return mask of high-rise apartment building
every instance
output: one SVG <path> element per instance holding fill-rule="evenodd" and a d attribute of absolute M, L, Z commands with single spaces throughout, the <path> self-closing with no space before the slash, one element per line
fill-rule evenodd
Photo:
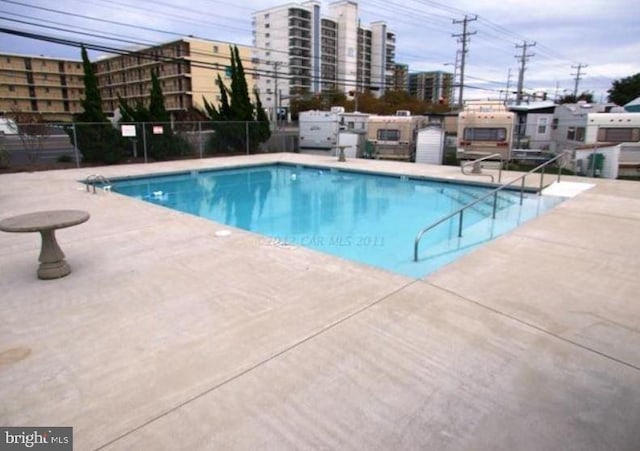
<path fill-rule="evenodd" d="M 320 1 L 309 1 L 298 4 L 290 3 L 255 12 L 252 20 L 254 39 L 254 62 L 258 77 L 256 84 L 260 91 L 264 106 L 274 113 L 280 107 L 288 107 L 291 96 L 320 93 L 335 90 L 345 92 L 370 90 L 378 95 L 394 86 L 395 34 L 389 30 L 384 22 L 374 22 L 368 27 L 362 26 L 359 19 L 357 1 L 342 0 L 329 4 L 327 16 L 321 15 Z"/>
<path fill-rule="evenodd" d="M 40 56 L 31 56 L 2 53 L 0 57 L 0 114 L 23 113 L 35 113 L 41 115 L 42 119 L 49 122 L 64 121 L 70 121 L 74 113 L 82 112 L 81 101 L 84 95 L 83 67 L 81 61 Z"/>
<path fill-rule="evenodd" d="M 406 64 L 400 64 L 396 63 L 394 67 L 393 86 L 394 90 L 409 92 L 409 66 Z"/>
<path fill-rule="evenodd" d="M 430 71 L 426 72 L 409 73 L 409 94 L 421 100 L 434 103 L 444 102 L 448 103 L 452 93 L 453 81 L 453 74 L 441 71 Z"/>
<path fill-rule="evenodd" d="M 217 107 L 220 99 L 220 91 L 215 81 L 219 75 L 228 87 L 230 83 L 230 43 L 189 38 L 184 38 L 179 40 L 152 47 L 137 50 L 127 54 L 99 59 L 95 65 L 105 113 L 113 113 L 119 106 L 119 97 L 127 101 L 129 105 L 134 106 L 139 102 L 149 104 L 152 72 L 156 72 L 160 81 L 165 101 L 165 106 L 168 111 L 185 111 L 192 107 L 204 110 L 204 99 Z M 245 72 L 248 88 L 251 96 L 254 75 L 250 47 L 238 45 L 238 50 Z"/>

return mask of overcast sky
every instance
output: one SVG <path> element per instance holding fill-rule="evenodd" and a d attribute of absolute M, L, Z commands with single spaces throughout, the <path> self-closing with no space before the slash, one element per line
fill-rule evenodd
<path fill-rule="evenodd" d="M 606 100 L 606 91 L 614 80 L 640 72 L 640 6 L 637 0 L 454 0 L 441 2 L 422 0 L 359 0 L 359 12 L 363 25 L 378 20 L 384 20 L 397 37 L 396 62 L 409 64 L 410 71 L 433 70 L 451 71 L 460 45 L 451 34 L 462 32 L 462 26 L 451 21 L 478 16 L 476 21 L 469 21 L 470 40 L 465 73 L 465 98 L 496 98 L 506 89 L 508 74 L 511 69 L 511 91 L 516 86 L 519 64 L 515 56 L 522 53 L 515 44 L 536 43 L 528 53 L 536 54 L 528 59 L 524 85 L 527 91 L 546 91 L 552 96 L 574 91 L 574 66 L 585 64 L 579 90 L 593 92 L 596 100 Z M 211 0 L 57 0 L 0 0 L 0 28 L 16 30 L 119 48 L 132 48 L 132 43 L 155 44 L 170 41 L 186 35 L 251 45 L 251 12 L 285 3 L 274 0 L 221 1 Z M 78 48 L 18 37 L 3 33 L 0 39 L 0 52 L 79 58 Z M 327 1 L 322 1 L 322 12 L 327 13 Z M 96 58 L 99 53 L 93 52 L 90 57 Z"/>

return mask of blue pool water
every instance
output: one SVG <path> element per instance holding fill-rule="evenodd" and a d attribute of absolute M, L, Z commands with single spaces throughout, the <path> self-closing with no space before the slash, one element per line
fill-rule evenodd
<path fill-rule="evenodd" d="M 281 164 L 270 165 L 131 179 L 116 181 L 113 190 L 126 195 L 264 235 L 274 245 L 285 243 L 302 246 L 413 277 L 422 277 L 487 241 L 514 228 L 560 202 L 559 198 L 526 194 L 523 206 L 519 205 L 519 193 L 500 192 L 496 220 L 491 220 L 492 198 L 465 211 L 463 237 L 458 239 L 458 216 L 439 226 L 425 235 L 421 242 L 418 262 L 413 262 L 413 247 L 416 234 L 423 228 L 488 192 L 489 188 L 460 184 L 413 179 L 405 177 L 369 174 Z"/>

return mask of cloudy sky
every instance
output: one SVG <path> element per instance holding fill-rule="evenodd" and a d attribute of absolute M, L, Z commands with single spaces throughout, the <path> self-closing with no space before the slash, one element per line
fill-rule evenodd
<path fill-rule="evenodd" d="M 519 63 L 515 56 L 522 52 L 515 44 L 535 43 L 528 53 L 535 54 L 528 59 L 524 85 L 527 91 L 547 91 L 551 97 L 574 91 L 575 65 L 585 65 L 579 91 L 591 91 L 597 100 L 606 100 L 606 91 L 614 80 L 640 72 L 640 6 L 636 0 L 440 0 L 359 0 L 359 13 L 363 24 L 383 19 L 397 35 L 396 62 L 408 63 L 411 71 L 430 70 L 452 70 L 459 44 L 451 34 L 462 32 L 462 25 L 451 23 L 466 16 L 478 19 L 469 22 L 470 40 L 465 73 L 465 98 L 497 98 L 506 89 L 509 72 L 511 91 L 517 82 Z M 136 44 L 154 44 L 170 41 L 186 35 L 251 45 L 251 12 L 285 3 L 277 0 L 218 1 L 214 0 L 57 0 L 0 0 L 0 52 L 43 55 L 58 57 L 79 58 L 78 48 L 15 36 L 6 31 L 18 31 L 123 49 L 131 48 Z M 325 13 L 329 1 L 321 1 Z M 96 58 L 99 52 L 92 52 L 91 57 Z"/>

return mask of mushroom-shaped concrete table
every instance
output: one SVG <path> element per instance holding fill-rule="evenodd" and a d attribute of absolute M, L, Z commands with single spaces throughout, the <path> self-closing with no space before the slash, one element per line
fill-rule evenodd
<path fill-rule="evenodd" d="M 25 214 L 4 219 L 0 223 L 0 230 L 7 232 L 40 232 L 42 241 L 39 259 L 40 263 L 37 274 L 40 279 L 53 279 L 66 276 L 72 271 L 64 259 L 65 255 L 56 241 L 55 230 L 72 226 L 86 222 L 90 216 L 88 212 L 77 210 L 52 210 Z"/>

